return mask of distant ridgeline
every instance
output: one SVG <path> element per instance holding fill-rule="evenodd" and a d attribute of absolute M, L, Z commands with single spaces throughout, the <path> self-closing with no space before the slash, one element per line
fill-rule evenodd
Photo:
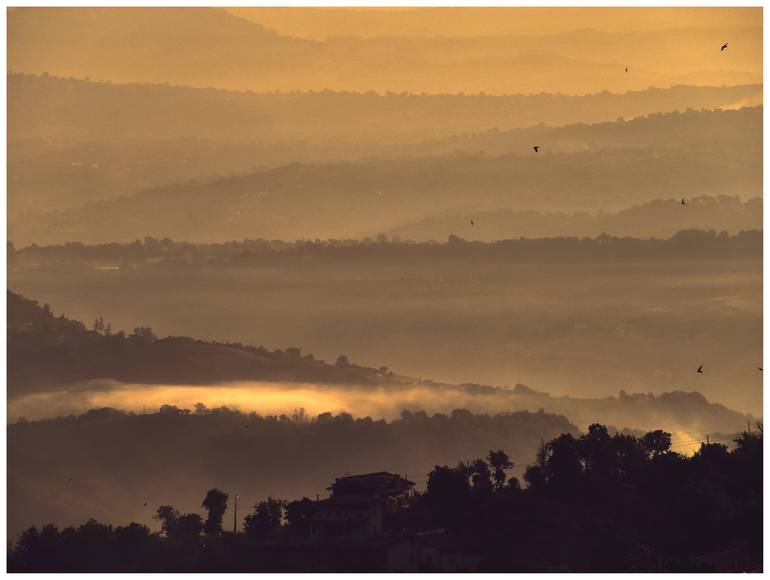
<path fill-rule="evenodd" d="M 100 318 L 96 320 L 91 331 L 83 323 L 52 314 L 49 308 L 8 290 L 8 395 L 10 399 L 38 392 L 53 391 L 75 383 L 98 379 L 110 379 L 125 383 L 183 385 L 216 385 L 238 381 L 275 381 L 337 385 L 362 391 L 384 386 L 393 405 L 403 403 L 399 409 L 421 410 L 431 402 L 433 392 L 437 397 L 430 411 L 448 411 L 462 404 L 478 412 L 519 411 L 543 411 L 562 415 L 582 428 L 598 420 L 614 428 L 642 431 L 656 425 L 676 433 L 698 431 L 696 435 L 734 433 L 756 418 L 709 401 L 698 392 L 675 392 L 659 394 L 627 394 L 621 391 L 618 397 L 593 398 L 555 397 L 519 384 L 514 389 L 476 384 L 451 384 L 393 374 L 386 366 L 378 369 L 351 364 L 343 354 L 333 365 L 302 354 L 298 348 L 270 351 L 262 347 L 245 346 L 239 343 L 208 342 L 187 337 L 157 338 L 149 327 L 136 327 L 131 334 L 114 330 Z M 418 388 L 423 396 L 418 400 L 411 397 Z M 739 244 L 741 238 L 730 238 Z"/>
<path fill-rule="evenodd" d="M 115 332 L 101 321 L 96 322 L 91 331 L 83 323 L 54 315 L 47 304 L 43 306 L 8 290 L 8 387 L 10 397 L 33 391 L 51 389 L 57 385 L 99 378 L 109 378 L 124 382 L 177 384 L 182 383 L 200 384 L 250 379 L 327 382 L 332 383 L 386 383 L 396 379 L 386 368 L 374 369 L 351 364 L 341 355 L 334 365 L 317 360 L 311 355 L 303 355 L 298 348 L 290 348 L 271 352 L 263 348 L 233 343 L 206 342 L 186 337 L 157 338 L 149 327 L 138 327 L 130 334 L 120 331 Z"/>
<path fill-rule="evenodd" d="M 220 243 L 194 243 L 147 237 L 127 243 L 86 244 L 76 242 L 54 245 L 30 245 L 19 249 L 9 241 L 8 258 L 9 268 L 66 263 L 68 268 L 76 267 L 99 268 L 130 266 L 160 267 L 213 266 L 220 265 L 233 266 L 307 259 L 344 260 L 395 259 L 400 263 L 419 262 L 425 259 L 447 259 L 457 256 L 539 262 L 546 260 L 559 261 L 579 259 L 591 261 L 600 261 L 614 256 L 655 258 L 661 260 L 686 258 L 696 252 L 700 255 L 707 251 L 711 257 L 747 256 L 762 252 L 762 230 L 754 229 L 733 234 L 695 229 L 685 229 L 666 239 L 644 239 L 603 234 L 593 237 L 572 237 L 514 238 L 516 232 L 509 232 L 512 238 L 489 242 L 467 240 L 451 233 L 443 244 L 433 241 L 414 242 L 380 234 L 377 238 L 282 241 L 256 238 Z"/>

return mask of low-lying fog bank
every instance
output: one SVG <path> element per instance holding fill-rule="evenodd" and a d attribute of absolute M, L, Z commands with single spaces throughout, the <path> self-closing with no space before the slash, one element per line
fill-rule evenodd
<path fill-rule="evenodd" d="M 543 406 L 571 408 L 576 415 L 594 410 L 594 420 L 607 424 L 631 418 L 633 408 L 638 412 L 637 424 L 648 423 L 648 428 L 634 431 L 635 436 L 658 427 L 669 428 L 681 405 L 694 408 L 674 435 L 673 449 L 680 453 L 691 453 L 705 436 L 688 427 L 697 424 L 712 433 L 712 440 L 730 444 L 734 433 L 741 430 L 743 417 L 695 394 L 675 393 L 661 397 L 627 396 L 599 401 L 554 399 L 522 388 L 506 391 L 480 387 L 405 387 L 396 391 L 302 385 L 242 384 L 208 388 L 101 384 L 69 394 L 70 408 L 93 401 L 118 405 L 135 411 L 101 408 L 81 414 L 36 421 L 20 420 L 10 425 L 8 433 L 9 536 L 14 537 L 26 527 L 51 522 L 63 526 L 81 523 L 89 518 L 118 525 L 136 521 L 158 528 L 152 516 L 159 505 L 170 504 L 183 512 L 197 511 L 207 490 L 214 487 L 240 496 L 246 513 L 255 502 L 269 495 L 289 499 L 325 497 L 328 484 L 341 475 L 385 470 L 406 475 L 424 490 L 426 474 L 436 465 L 452 465 L 485 456 L 490 450 L 503 449 L 515 464 L 512 474 L 520 478 L 527 465 L 534 462 L 539 445 L 563 433 L 578 434 L 582 429 L 563 415 L 542 410 Z M 434 409 L 430 412 L 404 410 L 391 420 L 326 412 L 315 415 L 295 406 L 301 402 L 322 405 L 324 401 L 363 413 L 367 410 L 389 415 L 400 405 Z M 453 399 L 477 410 L 508 407 L 508 411 L 483 413 L 462 409 L 433 413 Z M 43 402 L 45 396 L 33 395 L 12 403 L 13 413 Z M 262 414 L 241 412 L 227 407 L 206 408 L 224 397 L 244 410 L 260 406 Z M 65 412 L 67 394 L 49 394 L 45 404 L 62 404 L 56 412 Z M 536 412 L 514 409 L 544 403 Z M 287 413 L 266 415 L 269 406 L 277 412 L 283 405 Z M 148 407 L 165 399 L 166 403 L 157 412 Z M 185 408 L 169 405 L 199 399 Z M 438 388 L 450 391 L 445 397 L 436 397 Z"/>
<path fill-rule="evenodd" d="M 83 382 L 69 389 L 24 395 L 10 400 L 8 411 L 10 421 L 42 419 L 83 413 L 94 408 L 110 407 L 136 413 L 154 412 L 165 405 L 194 410 L 199 403 L 209 408 L 225 406 L 230 409 L 264 415 L 291 415 L 300 409 L 312 416 L 324 413 L 348 413 L 356 417 L 391 420 L 400 416 L 403 410 L 447 413 L 460 408 L 479 413 L 541 411 L 563 415 L 582 430 L 595 421 L 623 429 L 648 430 L 662 428 L 675 434 L 684 433 L 686 440 L 710 432 L 740 430 L 756 418 L 709 401 L 698 393 L 628 394 L 621 390 L 618 396 L 595 399 L 552 396 L 521 385 L 511 389 L 479 385 L 454 385 L 431 383 L 372 385 L 336 385 L 308 383 L 236 382 L 213 385 L 164 385 L 130 384 L 104 380 Z"/>

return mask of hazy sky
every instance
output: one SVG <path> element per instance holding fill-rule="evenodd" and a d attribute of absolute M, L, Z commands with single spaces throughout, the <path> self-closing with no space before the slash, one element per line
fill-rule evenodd
<path fill-rule="evenodd" d="M 489 8 L 296 8 L 264 8 L 238 7 L 227 9 L 232 13 L 259 23 L 282 34 L 320 40 L 335 35 L 349 34 L 370 37 L 382 35 L 396 35 L 463 38 L 512 33 L 541 34 L 556 33 L 583 28 L 614 32 L 623 32 L 680 27 L 762 26 L 762 8 L 691 8 L 675 7 L 653 8 Z"/>
<path fill-rule="evenodd" d="M 56 9 L 26 8 L 9 12 L 8 65 L 13 71 L 125 83 L 135 82 L 260 91 L 316 90 L 439 93 L 594 93 L 606 90 L 617 92 L 678 85 L 718 86 L 762 83 L 762 9 L 633 8 L 591 9 L 569 8 L 421 9 L 399 10 L 280 8 L 189 9 L 101 8 Z M 727 41 L 729 50 L 719 49 Z"/>

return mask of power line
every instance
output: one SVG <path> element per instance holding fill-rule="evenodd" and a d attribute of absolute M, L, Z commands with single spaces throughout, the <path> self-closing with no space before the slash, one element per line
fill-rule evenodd
<path fill-rule="evenodd" d="M 695 439 L 687 441 L 681 441 L 677 443 L 670 446 L 672 448 L 685 447 L 705 442 L 707 443 L 725 441 L 734 440 L 734 438 L 738 437 L 743 433 L 741 432 L 736 433 L 717 438 L 710 438 L 708 437 L 700 439 Z"/>
<path fill-rule="evenodd" d="M 716 431 L 727 429 L 736 429 L 744 427 L 740 426 L 733 424 L 733 425 L 717 427 L 704 427 L 700 429 L 691 431 L 679 431 L 678 433 L 682 434 L 705 433 L 709 432 L 710 433 L 718 432 Z"/>

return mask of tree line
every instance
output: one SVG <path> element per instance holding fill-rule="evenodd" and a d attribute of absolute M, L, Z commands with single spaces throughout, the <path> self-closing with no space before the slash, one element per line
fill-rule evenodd
<path fill-rule="evenodd" d="M 479 554 L 479 571 L 709 571 L 709 554 L 733 550 L 747 567 L 762 568 L 762 425 L 740 434 L 732 451 L 720 443 L 705 443 L 690 457 L 671 450 L 671 434 L 658 429 L 639 437 L 611 432 L 603 425 L 594 424 L 580 437 L 565 433 L 541 445 L 535 462 L 524 470 L 524 485 L 507 473 L 515 466 L 504 450 L 491 450 L 488 455 L 451 465 L 437 465 L 427 475 L 425 491 L 417 493 L 403 518 L 393 517 L 385 531 L 390 537 L 441 528 L 455 536 L 464 552 Z M 28 528 L 9 549 L 10 572 L 316 571 L 309 529 L 316 503 L 307 497 L 291 502 L 271 496 L 257 502 L 231 533 L 223 521 L 232 497 L 220 489 L 210 489 L 200 504 L 207 514 L 181 513 L 170 505 L 158 506 L 154 516 L 160 526 L 159 532 L 137 523 L 115 527 L 92 520 L 60 531 L 54 524 Z M 378 571 L 370 544 L 359 540 L 331 561 L 335 571 Z"/>

